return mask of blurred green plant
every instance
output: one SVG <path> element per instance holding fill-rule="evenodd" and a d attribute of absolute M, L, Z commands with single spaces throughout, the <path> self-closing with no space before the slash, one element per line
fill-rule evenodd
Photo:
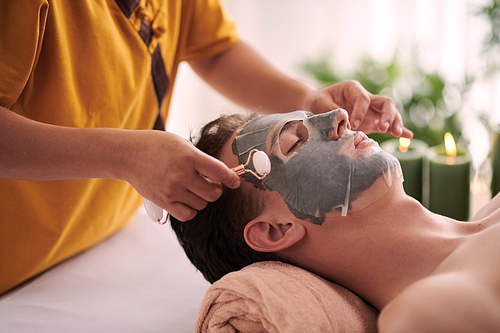
<path fill-rule="evenodd" d="M 359 64 L 353 72 L 342 75 L 335 71 L 329 60 L 331 56 L 326 54 L 315 60 L 310 60 L 300 65 L 301 69 L 318 81 L 319 85 L 324 86 L 350 79 L 358 80 L 371 94 L 381 94 L 391 97 L 396 103 L 398 109 L 402 115 L 405 126 L 414 132 L 414 137 L 426 142 L 431 146 L 443 143 L 444 133 L 450 132 L 457 142 L 461 137 L 461 125 L 458 120 L 457 113 L 462 105 L 462 97 L 474 79 L 470 77 L 465 77 L 462 83 L 455 84 L 447 83 L 443 77 L 436 72 L 429 73 L 419 66 L 417 60 L 407 64 L 400 63 L 396 54 L 389 63 L 385 64 L 367 56 L 361 59 Z M 380 143 L 390 138 L 390 135 L 373 133 L 368 135 Z"/>
<path fill-rule="evenodd" d="M 461 134 L 462 127 L 458 119 L 458 111 L 462 108 L 464 97 L 473 83 L 500 71 L 500 0 L 491 0 L 486 4 L 477 8 L 473 14 L 484 19 L 489 28 L 483 42 L 483 58 L 484 70 L 475 77 L 465 74 L 461 82 L 447 82 L 437 71 L 427 72 L 419 64 L 417 60 L 417 52 L 413 52 L 413 60 L 402 62 L 397 51 L 389 63 L 382 63 L 369 56 L 362 58 L 354 71 L 350 73 L 340 74 L 329 60 L 333 58 L 330 54 L 325 54 L 313 60 L 309 60 L 300 65 L 301 69 L 314 78 L 321 87 L 349 79 L 354 79 L 358 81 L 370 92 L 374 94 L 382 94 L 393 98 L 403 118 L 405 126 L 414 132 L 414 137 L 426 142 L 431 146 L 442 143 L 445 132 L 451 132 L 455 139 L 467 145 Z M 389 135 L 373 133 L 369 136 L 380 142 L 390 139 Z M 487 114 L 478 114 L 479 120 L 488 128 L 492 130 Z M 498 126 L 493 127 L 498 131 Z"/>
<path fill-rule="evenodd" d="M 476 13 L 477 16 L 484 18 L 489 27 L 489 29 L 483 41 L 484 62 L 486 66 L 485 73 L 487 75 L 497 72 L 500 68 L 500 0 L 491 0 L 489 4 L 479 8 Z"/>

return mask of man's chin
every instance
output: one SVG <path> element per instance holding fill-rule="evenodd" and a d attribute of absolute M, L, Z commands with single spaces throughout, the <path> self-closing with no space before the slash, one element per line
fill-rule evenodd
<path fill-rule="evenodd" d="M 366 190 L 353 202 L 351 204 L 351 209 L 348 210 L 347 214 L 352 213 L 358 212 L 368 208 L 377 202 L 385 197 L 392 187 L 397 186 L 401 186 L 403 180 L 402 173 L 400 168 L 393 168 L 388 171 L 382 175 Z"/>

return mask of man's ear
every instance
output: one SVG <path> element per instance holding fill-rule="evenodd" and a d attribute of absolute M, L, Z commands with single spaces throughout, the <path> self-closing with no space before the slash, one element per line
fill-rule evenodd
<path fill-rule="evenodd" d="M 301 224 L 295 221 L 288 222 L 276 221 L 270 217 L 266 218 L 264 214 L 249 222 L 248 222 L 244 230 L 244 237 L 247 244 L 256 251 L 261 252 L 276 252 L 287 248 L 293 245 L 302 239 L 305 234 L 305 227 Z"/>

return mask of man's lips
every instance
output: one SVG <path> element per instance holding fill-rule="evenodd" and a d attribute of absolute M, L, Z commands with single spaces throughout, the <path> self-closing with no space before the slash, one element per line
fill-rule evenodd
<path fill-rule="evenodd" d="M 358 132 L 354 135 L 353 140 L 354 138 L 354 145 L 355 149 L 362 149 L 372 144 L 373 144 L 374 141 L 366 136 L 366 134 L 362 132 Z"/>

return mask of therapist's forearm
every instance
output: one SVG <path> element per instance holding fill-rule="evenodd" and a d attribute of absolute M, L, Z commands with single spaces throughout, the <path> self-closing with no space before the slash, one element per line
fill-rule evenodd
<path fill-rule="evenodd" d="M 289 76 L 280 71 L 244 42 L 240 42 L 222 54 L 211 58 L 190 62 L 191 66 L 200 77 L 224 95 L 240 105 L 250 109 L 265 113 L 294 111 L 300 109 L 304 110 L 308 109 L 308 102 L 316 90 L 313 86 Z"/>
<path fill-rule="evenodd" d="M 31 120 L 0 106 L 0 177 L 23 180 L 52 180 L 59 179 L 106 178 L 116 177 L 117 173 L 116 167 L 121 148 L 119 144 L 120 130 L 106 129 L 92 129 L 72 128 L 47 124 Z"/>

